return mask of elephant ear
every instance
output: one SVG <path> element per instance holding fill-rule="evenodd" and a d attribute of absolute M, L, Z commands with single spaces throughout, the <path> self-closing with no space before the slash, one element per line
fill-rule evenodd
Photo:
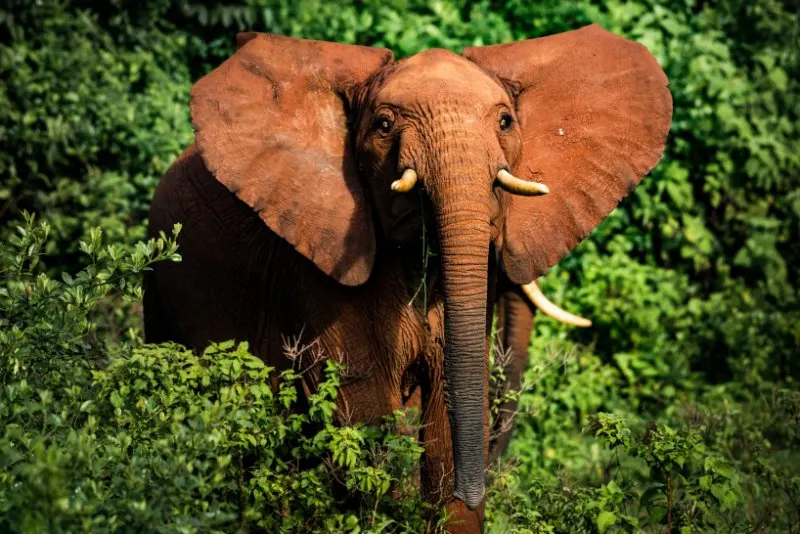
<path fill-rule="evenodd" d="M 671 119 L 672 101 L 666 77 L 653 56 L 640 44 L 618 37 L 595 25 L 557 35 L 494 46 L 467 48 L 463 55 L 499 78 L 517 98 L 517 113 L 523 140 L 522 156 L 513 171 L 519 178 L 542 182 L 550 188 L 550 194 L 537 197 L 524 197 L 501 192 L 507 210 L 502 247 L 502 261 L 508 276 L 516 283 L 526 283 L 542 275 L 583 239 L 641 180 L 658 162 L 662 154 Z"/>
<path fill-rule="evenodd" d="M 235 54 L 195 84 L 191 93 L 191 114 L 197 142 L 207 167 L 220 182 L 256 211 L 265 223 L 323 271 L 346 285 L 357 285 L 367 281 L 374 261 L 375 243 L 373 223 L 364 190 L 358 180 L 352 157 L 347 119 L 348 100 L 356 87 L 393 59 L 390 50 L 297 39 L 267 34 L 246 33 L 238 36 L 239 48 Z"/>

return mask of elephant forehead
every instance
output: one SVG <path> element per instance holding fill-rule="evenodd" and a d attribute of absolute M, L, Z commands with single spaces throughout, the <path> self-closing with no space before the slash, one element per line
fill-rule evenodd
<path fill-rule="evenodd" d="M 420 100 L 425 101 L 463 99 L 473 103 L 491 105 L 508 101 L 508 96 L 499 84 L 476 64 L 454 53 L 440 49 L 431 49 L 401 61 L 392 75 L 378 93 L 378 100 L 402 106 L 411 104 Z"/>

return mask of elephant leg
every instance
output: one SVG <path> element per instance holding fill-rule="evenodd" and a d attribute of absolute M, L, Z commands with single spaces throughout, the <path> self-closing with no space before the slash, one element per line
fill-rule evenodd
<path fill-rule="evenodd" d="M 506 354 L 508 359 L 504 361 L 505 384 L 499 386 L 503 389 L 495 394 L 500 395 L 509 390 L 517 390 L 521 388 L 522 377 L 528 358 L 528 350 L 531 333 L 533 329 L 535 309 L 516 286 L 511 286 L 499 294 L 498 302 L 497 341 L 501 353 Z M 518 403 L 514 400 L 503 403 L 499 408 L 499 412 L 492 428 L 490 444 L 490 462 L 496 461 L 507 447 L 511 437 Z"/>
<path fill-rule="evenodd" d="M 484 515 L 484 502 L 472 511 L 460 500 L 453 498 L 453 453 L 450 429 L 444 389 L 444 362 L 442 353 L 426 358 L 421 380 L 422 426 L 420 433 L 420 440 L 425 450 L 422 461 L 421 478 L 423 494 L 430 503 L 444 504 L 448 515 L 447 532 L 453 534 L 478 534 L 483 531 Z M 485 411 L 487 416 L 484 422 L 484 457 L 488 448 L 488 404 Z M 429 525 L 429 530 L 433 530 L 433 525 Z"/>

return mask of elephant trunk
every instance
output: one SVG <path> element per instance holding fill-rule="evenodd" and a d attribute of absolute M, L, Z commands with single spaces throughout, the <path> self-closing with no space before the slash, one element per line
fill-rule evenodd
<path fill-rule="evenodd" d="M 460 178 L 459 184 L 448 189 L 446 202 L 435 203 L 444 283 L 445 325 L 445 388 L 453 448 L 455 481 L 453 495 L 473 510 L 480 505 L 485 493 L 484 470 L 484 421 L 486 413 L 487 391 L 486 333 L 488 262 L 490 234 L 489 209 L 489 189 L 486 185 L 486 177 L 478 177 L 474 180 Z M 476 198 L 476 191 L 486 190 L 486 198 Z"/>

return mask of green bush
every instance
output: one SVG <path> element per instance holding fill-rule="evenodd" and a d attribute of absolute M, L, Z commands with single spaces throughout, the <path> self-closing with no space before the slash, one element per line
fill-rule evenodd
<path fill-rule="evenodd" d="M 647 363 L 637 363 L 638 384 L 631 388 L 628 369 L 611 368 L 587 350 L 580 351 L 558 342 L 541 348 L 528 369 L 515 438 L 504 462 L 493 468 L 488 510 L 489 525 L 498 532 L 593 532 L 597 531 L 662 532 L 666 526 L 673 532 L 791 532 L 800 522 L 800 470 L 799 432 L 800 398 L 796 390 L 769 383 L 750 393 L 748 400 L 736 401 L 743 393 L 741 384 L 700 388 L 696 382 L 662 399 L 654 421 L 643 408 L 665 373 L 649 369 Z"/>
<path fill-rule="evenodd" d="M 191 532 L 215 530 L 304 532 L 353 530 L 418 532 L 437 519 L 436 511 L 422 501 L 412 475 L 423 448 L 397 429 L 413 427 L 413 420 L 398 412 L 381 427 L 334 425 L 334 417 L 341 367 L 327 360 L 322 384 L 309 400 L 308 413 L 294 411 L 301 375 L 289 370 L 277 376 L 278 389 L 272 391 L 273 370 L 233 342 L 212 345 L 201 356 L 176 345 L 142 346 L 132 342 L 111 343 L 97 336 L 96 305 L 114 292 L 138 299 L 142 290 L 136 276 L 155 261 L 178 260 L 175 241 L 165 236 L 126 250 L 118 245 L 103 245 L 99 229 L 92 232 L 92 241 L 79 244 L 91 264 L 74 276 L 63 274 L 60 282 L 33 271 L 45 246 L 50 226 L 29 221 L 7 245 L 0 248 L 0 272 L 4 273 L 0 295 L 0 507 L 0 530 L 6 532 L 83 531 L 92 532 L 135 531 Z"/>

